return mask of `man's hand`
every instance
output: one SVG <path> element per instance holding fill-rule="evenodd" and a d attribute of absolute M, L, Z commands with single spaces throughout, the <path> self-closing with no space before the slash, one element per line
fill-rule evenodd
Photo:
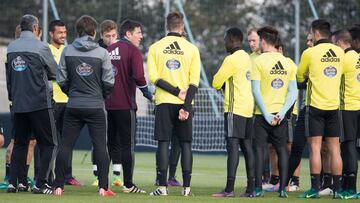
<path fill-rule="evenodd" d="M 180 92 L 178 96 L 178 98 L 179 98 L 184 101 L 185 101 L 186 96 L 187 92 L 187 90 L 180 90 Z"/>
<path fill-rule="evenodd" d="M 178 115 L 179 120 L 183 121 L 187 120 L 189 116 L 189 112 L 183 109 L 180 109 L 179 112 L 179 117 Z"/>
<path fill-rule="evenodd" d="M 269 125 L 274 126 L 278 124 L 278 119 L 275 115 L 271 114 L 268 114 L 264 115 L 264 117 L 265 119 Z"/>

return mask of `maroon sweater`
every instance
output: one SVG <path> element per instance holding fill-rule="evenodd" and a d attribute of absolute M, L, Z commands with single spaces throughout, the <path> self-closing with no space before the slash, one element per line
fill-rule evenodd
<path fill-rule="evenodd" d="M 118 110 L 137 109 L 136 100 L 136 87 L 140 87 L 139 88 L 147 86 L 147 84 L 144 76 L 143 59 L 142 55 L 137 47 L 136 47 L 127 40 L 122 38 L 120 41 L 109 46 L 107 49 L 109 53 L 113 67 L 115 78 L 115 82 L 113 90 L 109 97 L 105 100 L 106 110 Z"/>

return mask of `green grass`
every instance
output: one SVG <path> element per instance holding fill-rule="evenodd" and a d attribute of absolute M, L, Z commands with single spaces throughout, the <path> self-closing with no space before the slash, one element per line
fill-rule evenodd
<path fill-rule="evenodd" d="M 112 188 L 118 195 L 114 197 L 98 197 L 97 188 L 90 185 L 93 180 L 90 156 L 87 156 L 83 164 L 80 163 L 87 151 L 75 151 L 73 161 L 73 173 L 85 186 L 80 187 L 66 186 L 64 195 L 59 197 L 42 195 L 35 195 L 30 193 L 8 194 L 4 191 L 0 191 L 0 202 L 17 202 L 26 203 L 57 202 L 64 202 L 68 203 L 73 202 L 79 203 L 84 202 L 88 203 L 93 202 L 129 202 L 133 203 L 158 202 L 265 202 L 300 202 L 337 202 L 340 200 L 334 200 L 329 197 L 323 197 L 317 200 L 307 200 L 295 198 L 302 192 L 289 193 L 289 199 L 281 199 L 277 197 L 277 193 L 266 193 L 264 198 L 249 199 L 239 198 L 239 194 L 243 191 L 246 184 L 244 160 L 241 156 L 238 170 L 235 190 L 237 197 L 228 199 L 210 197 L 211 194 L 222 190 L 225 184 L 226 174 L 226 155 L 211 155 L 195 154 L 194 158 L 192 182 L 192 190 L 196 197 L 181 197 L 181 188 L 169 188 L 170 194 L 165 197 L 152 197 L 147 194 L 125 194 L 121 192 L 121 188 Z M 138 152 L 136 155 L 136 163 L 134 175 L 134 182 L 141 188 L 149 192 L 155 189 L 154 183 L 155 171 L 155 153 L 147 152 Z M 308 160 L 302 161 L 301 186 L 301 190 L 309 189 L 309 185 Z M 0 152 L 0 165 L 4 165 L 5 150 L 3 148 Z M 177 175 L 181 181 L 181 170 L 179 165 Z M 0 177 L 4 176 L 4 170 L 0 170 Z M 32 177 L 32 166 L 29 173 Z M 113 180 L 111 174 L 109 180 Z"/>

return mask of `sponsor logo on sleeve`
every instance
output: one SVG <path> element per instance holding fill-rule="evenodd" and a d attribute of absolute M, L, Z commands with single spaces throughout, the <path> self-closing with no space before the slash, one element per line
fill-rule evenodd
<path fill-rule="evenodd" d="M 337 74 L 337 70 L 336 68 L 332 66 L 329 66 L 325 68 L 323 72 L 326 77 L 331 78 L 335 77 Z"/>
<path fill-rule="evenodd" d="M 25 61 L 19 56 L 17 56 L 14 60 L 13 58 L 12 65 L 13 69 L 18 72 L 21 72 L 26 70 L 27 69 L 27 65 Z"/>
<path fill-rule="evenodd" d="M 180 62 L 178 60 L 174 59 L 171 59 L 166 62 L 166 67 L 170 70 L 175 70 L 180 68 L 181 66 Z"/>
<path fill-rule="evenodd" d="M 112 70 L 115 77 L 118 73 L 118 71 L 117 66 L 116 68 L 113 64 L 112 66 Z"/>
<path fill-rule="evenodd" d="M 93 69 L 92 66 L 86 63 L 82 63 L 76 67 L 76 73 L 77 71 L 78 75 L 83 76 L 88 76 L 92 74 L 93 73 Z"/>
<path fill-rule="evenodd" d="M 279 89 L 283 87 L 284 86 L 284 82 L 279 78 L 275 78 L 277 79 L 272 80 L 271 85 L 274 89 Z"/>

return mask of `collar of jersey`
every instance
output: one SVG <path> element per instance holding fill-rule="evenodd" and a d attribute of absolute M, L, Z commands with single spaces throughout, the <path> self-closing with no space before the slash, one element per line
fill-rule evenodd
<path fill-rule="evenodd" d="M 354 50 L 354 49 L 350 47 L 346 49 L 343 51 L 346 53 L 349 51 Z"/>
<path fill-rule="evenodd" d="M 174 36 L 181 37 L 183 36 L 179 33 L 174 32 L 170 32 L 166 35 L 169 36 Z"/>
<path fill-rule="evenodd" d="M 315 46 L 319 44 L 326 43 L 333 43 L 328 39 L 321 39 L 317 41 L 314 45 Z"/>

